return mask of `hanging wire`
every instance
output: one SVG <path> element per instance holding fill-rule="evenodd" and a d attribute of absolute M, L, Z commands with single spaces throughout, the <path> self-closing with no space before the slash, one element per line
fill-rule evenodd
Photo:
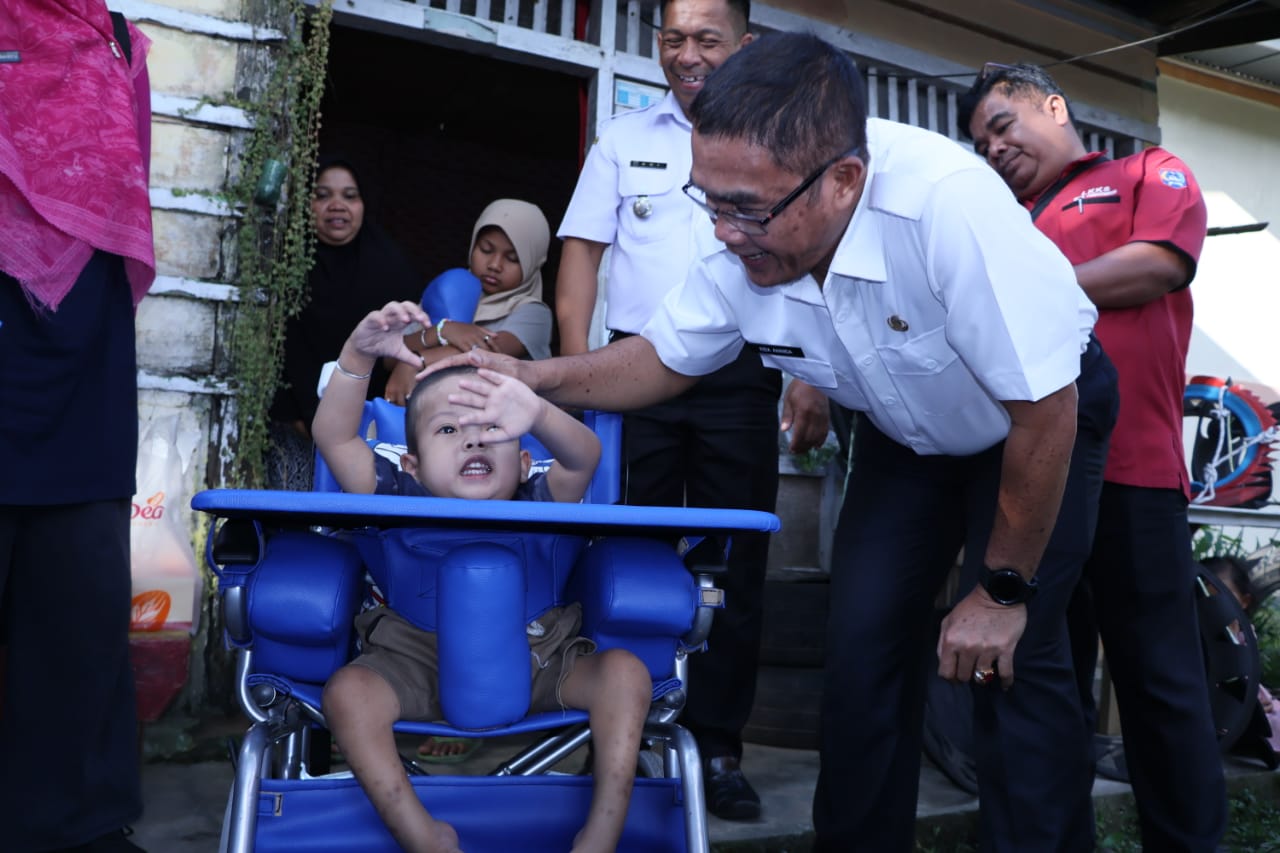
<path fill-rule="evenodd" d="M 1139 46 L 1164 40 L 1198 28 L 1221 18 L 1235 13 L 1259 2 L 1259 0 L 1244 0 L 1246 1 L 1195 22 L 1172 30 L 1143 39 L 1083 54 L 1063 60 L 1047 63 L 1044 67 L 1066 64 L 1107 54 L 1121 50 Z"/>
<path fill-rule="evenodd" d="M 1075 63 L 1116 52 L 1168 39 L 1199 28 L 1219 19 L 1236 13 L 1246 8 L 1257 4 L 1261 0 L 1245 0 L 1236 5 L 1212 14 L 1200 20 L 1180 26 L 1166 32 L 1137 40 L 1062 59 L 1036 64 L 1041 68 L 1048 68 Z M 939 80 L 967 78 L 979 74 L 980 70 L 952 74 L 923 76 L 914 79 L 920 80 Z"/>

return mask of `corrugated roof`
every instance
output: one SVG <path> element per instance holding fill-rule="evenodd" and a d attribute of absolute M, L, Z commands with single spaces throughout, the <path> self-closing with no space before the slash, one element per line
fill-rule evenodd
<path fill-rule="evenodd" d="M 1280 0 L 1258 0 L 1229 2 L 1193 0 L 1102 0 L 1102 4 L 1149 23 L 1155 32 L 1168 32 L 1174 34 L 1155 43 L 1158 55 L 1183 59 L 1280 87 Z"/>

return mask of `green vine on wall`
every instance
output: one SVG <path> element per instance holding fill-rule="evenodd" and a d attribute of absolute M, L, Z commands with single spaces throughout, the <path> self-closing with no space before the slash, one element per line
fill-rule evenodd
<path fill-rule="evenodd" d="M 240 296 L 230 335 L 231 374 L 236 391 L 237 454 L 225 478 L 230 485 L 251 488 L 263 486 L 270 406 L 281 376 L 286 321 L 304 306 L 307 296 L 306 281 L 314 258 L 310 198 L 316 162 L 321 103 L 328 60 L 332 0 L 321 0 L 309 14 L 304 0 L 276 0 L 268 5 L 268 17 L 282 20 L 288 38 L 274 49 L 273 70 L 264 90 L 244 106 L 255 121 L 242 154 L 239 180 L 230 190 L 231 199 L 241 214 L 237 236 L 238 285 Z"/>

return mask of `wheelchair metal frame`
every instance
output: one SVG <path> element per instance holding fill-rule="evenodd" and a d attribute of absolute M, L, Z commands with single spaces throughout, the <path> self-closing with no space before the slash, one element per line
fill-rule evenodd
<path fill-rule="evenodd" d="M 317 695 L 313 702 L 267 683 L 250 683 L 254 670 L 254 649 L 242 646 L 235 651 L 236 700 L 251 723 L 238 750 L 235 778 L 225 820 L 221 849 L 233 853 L 247 853 L 255 849 L 263 780 L 271 779 L 342 778 L 350 772 L 311 776 L 307 759 L 314 727 L 327 728 Z M 686 850 L 692 853 L 709 853 L 700 757 L 693 736 L 676 721 L 684 705 L 688 671 L 687 654 L 703 647 L 711 626 L 715 608 L 723 605 L 723 592 L 716 587 L 713 573 L 724 568 L 685 558 L 695 579 L 696 597 L 691 628 L 680 638 L 671 672 L 681 685 L 653 702 L 641 741 L 651 761 L 638 757 L 638 775 L 679 780 L 683 805 Z M 591 738 L 587 722 L 574 722 L 499 764 L 488 776 L 530 776 L 543 774 Z M 249 642 L 248 590 L 242 585 L 229 585 L 221 589 L 224 622 L 230 638 L 239 643 Z M 228 548 L 230 555 L 217 556 L 215 538 L 211 533 L 208 558 L 211 566 L 218 566 L 221 558 L 229 564 L 250 562 L 243 539 Z M 398 724 L 397 731 L 415 731 L 413 724 Z M 406 773 L 421 770 L 407 760 Z M 257 546 L 261 551 L 265 539 L 260 538 Z M 255 521 L 259 538 L 264 535 Z"/>

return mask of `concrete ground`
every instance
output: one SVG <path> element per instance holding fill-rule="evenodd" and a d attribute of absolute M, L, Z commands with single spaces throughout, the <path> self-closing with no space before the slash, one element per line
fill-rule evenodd
<path fill-rule="evenodd" d="M 226 800 L 233 774 L 229 761 L 204 761 L 192 763 L 162 762 L 147 763 L 144 770 L 145 815 L 136 825 L 133 841 L 151 853 L 209 853 L 217 850 Z M 742 765 L 763 799 L 764 813 L 758 821 L 729 823 L 710 816 L 709 832 L 713 850 L 740 853 L 794 853 L 808 849 L 811 829 L 810 801 L 818 769 L 817 752 L 747 744 Z M 918 837 L 931 839 L 929 849 L 940 851 L 952 849 L 972 830 L 978 801 L 959 790 L 925 760 L 922 767 L 918 816 Z M 502 743 L 486 744 L 464 763 L 448 767 L 449 773 L 476 774 L 488 772 L 504 753 Z M 1267 775 L 1257 764 L 1228 758 L 1228 775 L 1238 782 Z M 1127 797 L 1129 786 L 1099 778 L 1094 789 L 1097 802 Z M 581 760 L 572 755 L 561 767 L 570 770 L 581 766 Z M 405 740 L 402 751 L 412 755 L 414 741 Z"/>

